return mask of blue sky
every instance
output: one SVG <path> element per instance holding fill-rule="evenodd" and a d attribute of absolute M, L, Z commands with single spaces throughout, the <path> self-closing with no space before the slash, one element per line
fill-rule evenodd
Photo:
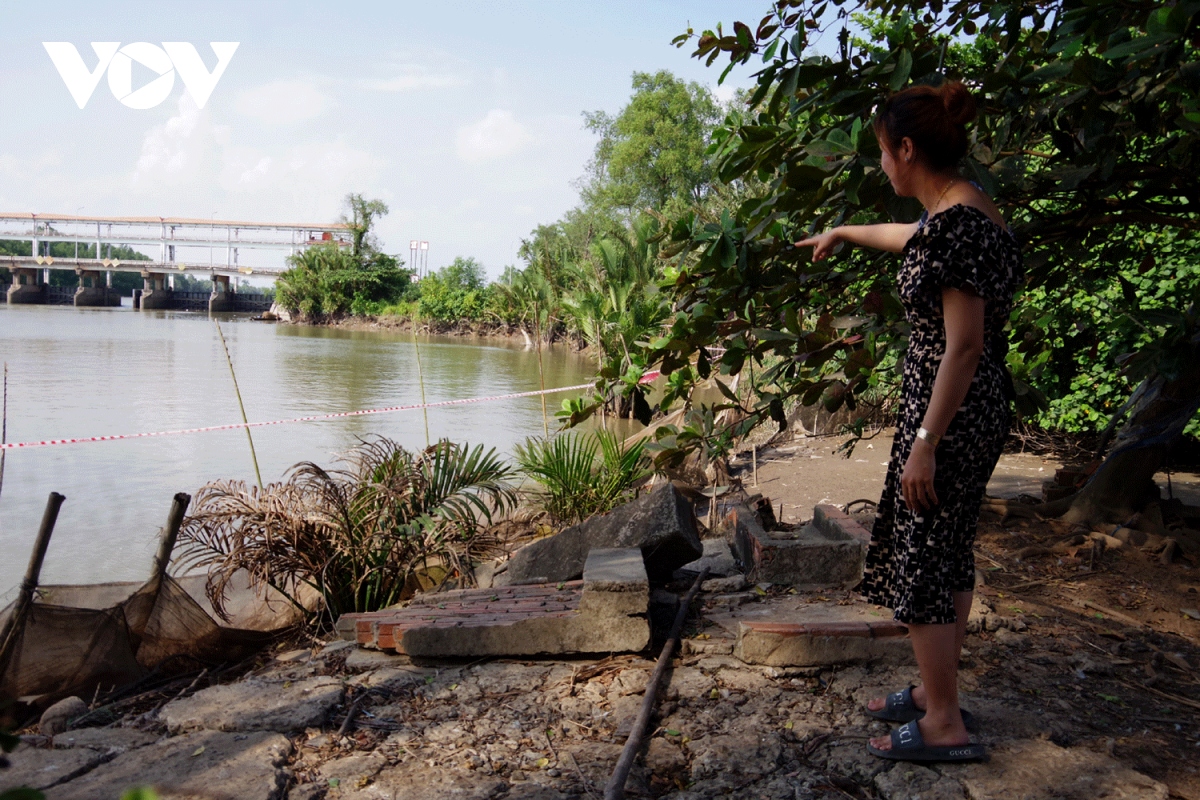
<path fill-rule="evenodd" d="M 582 174 L 596 140 L 582 126 L 582 111 L 617 111 L 629 98 L 631 73 L 664 69 L 714 86 L 720 68 L 708 69 L 669 43 L 691 23 L 697 30 L 737 19 L 755 22 L 771 7 L 765 0 L 721 2 L 501 2 L 448 4 L 386 3 L 8 3 L 0 36 L 0 79 L 6 112 L 0 137 L 0 210 L 22 212 L 211 217 L 273 221 L 326 221 L 336 219 L 347 191 L 383 199 L 392 209 L 378 227 L 386 250 L 406 255 L 410 238 L 430 240 L 430 267 L 460 255 L 477 257 L 494 277 L 515 258 L 519 240 L 538 224 L 552 222 L 578 201 L 571 182 Z M 178 79 L 167 99 L 153 109 L 133 110 L 118 102 L 103 79 L 82 111 L 76 106 L 41 42 L 71 41 L 90 69 L 96 62 L 92 41 L 192 42 L 210 69 L 216 61 L 208 41 L 241 42 L 205 107 L 197 110 Z M 749 68 L 732 74 L 720 96 L 749 83 Z M 133 88 L 155 76 L 135 65 Z"/>

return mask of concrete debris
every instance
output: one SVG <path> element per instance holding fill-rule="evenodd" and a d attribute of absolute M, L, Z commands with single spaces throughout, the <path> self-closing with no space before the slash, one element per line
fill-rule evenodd
<path fill-rule="evenodd" d="M 689 582 L 695 579 L 706 566 L 709 570 L 710 580 L 740 575 L 741 573 L 730 546 L 729 542 L 722 538 L 702 540 L 703 556 L 695 561 L 688 563 L 673 572 L 673 580 L 681 582 Z"/>
<path fill-rule="evenodd" d="M 869 540 L 869 533 L 839 509 L 829 505 L 818 505 L 813 521 L 796 531 L 766 531 L 760 526 L 754 513 L 744 506 L 735 506 L 731 511 L 726 524 L 736 533 L 734 547 L 752 582 L 766 581 L 813 588 L 852 585 L 861 579 L 866 547 Z"/>
<path fill-rule="evenodd" d="M 604 515 L 592 518 L 550 537 L 536 541 L 518 550 L 493 580 L 494 586 L 567 581 L 581 578 L 589 551 L 599 548 L 637 548 L 641 550 L 650 581 L 668 582 L 674 570 L 702 557 L 704 552 L 697 530 L 694 509 L 672 484 L 665 483 L 639 498 Z"/>

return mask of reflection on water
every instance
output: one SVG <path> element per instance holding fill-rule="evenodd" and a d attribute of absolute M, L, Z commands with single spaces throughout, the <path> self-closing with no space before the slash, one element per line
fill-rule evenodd
<path fill-rule="evenodd" d="M 0 305 L 0 358 L 9 364 L 9 442 L 187 428 L 236 422 L 240 419 L 229 372 L 212 321 L 199 314 Z M 0 505 L 0 593 L 10 593 L 22 575 L 47 494 L 56 490 L 66 496 L 43 572 L 44 582 L 69 583 L 144 578 L 173 493 L 194 490 L 214 478 L 255 479 L 243 429 L 218 432 L 8 452 Z M 269 420 L 421 402 L 415 355 L 410 334 L 291 326 L 254 322 L 242 317 L 221 321 L 250 421 Z M 538 390 L 537 354 L 503 342 L 476 343 L 447 337 L 418 337 L 428 402 Z M 326 463 L 360 436 L 381 433 L 415 449 L 426 444 L 421 411 L 400 412 L 253 429 L 254 440 L 264 481 L 277 480 L 289 466 L 303 459 Z M 430 436 L 493 446 L 508 455 L 515 443 L 542 432 L 541 401 L 533 397 L 429 410 Z M 543 353 L 547 388 L 588 382 L 594 365 L 586 358 L 555 347 Z M 566 394 L 547 398 L 551 415 Z"/>

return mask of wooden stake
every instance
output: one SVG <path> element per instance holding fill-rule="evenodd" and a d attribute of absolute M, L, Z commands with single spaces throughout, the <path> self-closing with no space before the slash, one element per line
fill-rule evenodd
<path fill-rule="evenodd" d="M 423 371 L 418 342 L 416 337 L 415 322 L 414 320 L 412 331 L 412 337 L 418 370 L 418 374 L 422 405 L 426 443 L 427 448 L 431 446 L 428 421 L 428 410 L 426 407 L 426 401 L 425 386 L 423 378 Z"/>
<path fill-rule="evenodd" d="M 757 451 L 757 445 L 753 445 L 752 449 L 753 471 L 753 481 L 754 489 L 758 487 Z"/>
<path fill-rule="evenodd" d="M 697 577 L 683 600 L 644 694 L 644 700 L 614 771 L 605 789 L 604 800 L 625 800 L 625 785 L 656 703 L 658 688 L 676 647 L 691 604 L 708 574 L 709 570 L 706 566 Z"/>
<path fill-rule="evenodd" d="M 44 513 L 24 579 L 20 585 L 18 594 L 9 617 L 0 633 L 0 678 L 5 674 L 11 655 L 22 635 L 25 623 L 40 577 L 40 573 L 61 505 L 66 497 L 56 492 L 50 492 Z"/>
<path fill-rule="evenodd" d="M 159 547 L 154 559 L 152 567 L 152 580 L 159 581 L 165 576 L 182 522 L 191 499 L 190 495 L 182 492 L 175 494 L 165 527 L 160 538 Z"/>

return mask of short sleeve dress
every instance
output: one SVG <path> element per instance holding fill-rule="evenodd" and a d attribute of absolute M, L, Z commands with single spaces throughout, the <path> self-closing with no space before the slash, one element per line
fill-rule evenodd
<path fill-rule="evenodd" d="M 1020 248 L 1012 233 L 976 208 L 959 203 L 925 220 L 905 246 L 897 285 L 911 331 L 903 366 L 902 392 L 895 438 L 860 589 L 869 601 L 893 609 L 895 620 L 912 624 L 944 624 L 956 622 L 952 593 L 974 589 L 973 546 L 982 498 L 1010 428 L 1012 387 L 1005 363 L 1007 341 L 1004 331 L 1023 272 Z M 942 304 L 943 286 L 978 295 L 985 300 L 985 347 L 969 390 L 936 449 L 935 491 L 941 504 L 924 512 L 914 512 L 904 504 L 900 487 L 901 473 L 927 409 L 937 373 L 947 345 Z"/>

